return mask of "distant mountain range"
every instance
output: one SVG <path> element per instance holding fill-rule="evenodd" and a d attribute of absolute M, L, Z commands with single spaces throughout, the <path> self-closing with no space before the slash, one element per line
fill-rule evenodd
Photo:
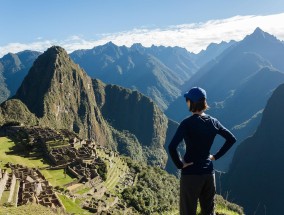
<path fill-rule="evenodd" d="M 214 60 L 208 63 L 197 72 L 184 84 L 183 89 L 185 91 L 194 86 L 199 86 L 207 90 L 210 109 L 208 113 L 218 118 L 222 123 L 236 134 L 238 141 L 235 145 L 224 158 L 222 162 L 216 162 L 216 167 L 223 170 L 227 169 L 231 160 L 237 145 L 245 138 L 253 134 L 260 120 L 262 111 L 268 99 L 271 95 L 274 89 L 282 83 L 284 83 L 284 72 L 283 62 L 281 59 L 284 54 L 284 47 L 283 43 L 273 36 L 258 28 L 250 35 L 249 35 L 239 42 L 234 44 L 228 48 Z M 189 114 L 185 104 L 185 99 L 181 96 L 172 103 L 166 111 L 167 116 L 179 122 Z M 218 144 L 213 145 L 213 151 L 220 147 L 222 140 L 218 139 Z"/>
<path fill-rule="evenodd" d="M 282 162 L 284 150 L 284 128 L 283 126 L 284 116 L 282 112 L 284 108 L 284 84 L 282 84 L 274 91 L 263 112 L 261 122 L 253 136 L 246 139 L 237 149 L 235 154 L 229 171 L 225 176 L 222 181 L 223 186 L 222 191 L 224 195 L 228 195 L 229 198 L 244 206 L 246 214 L 256 214 L 260 215 L 271 214 L 282 214 L 284 207 L 283 203 L 284 201 L 284 190 L 283 177 L 284 175 Z"/>
<path fill-rule="evenodd" d="M 70 54 L 71 58 L 77 63 L 93 78 L 97 78 L 107 83 L 116 84 L 132 89 L 136 89 L 153 99 L 163 111 L 167 109 L 168 105 L 181 94 L 180 86 L 187 80 L 203 65 L 220 54 L 220 53 L 235 42 L 232 41 L 228 43 L 224 42 L 218 44 L 212 43 L 206 50 L 202 50 L 199 54 L 190 53 L 186 49 L 178 47 L 174 47 L 154 46 L 147 48 L 138 43 L 129 48 L 122 46 L 117 46 L 111 42 L 101 46 L 88 50 L 78 50 Z M 14 95 L 19 87 L 35 59 L 39 56 L 40 52 L 28 51 L 24 51 L 15 54 L 9 53 L 0 59 L 0 103 L 9 97 Z"/>
<path fill-rule="evenodd" d="M 167 109 L 168 105 L 176 99 L 181 93 L 181 87 L 199 68 L 203 64 L 210 59 L 214 58 L 219 51 L 233 44 L 224 42 L 219 45 L 212 46 L 202 52 L 200 56 L 189 52 L 185 48 L 175 47 L 153 46 L 148 48 L 144 47 L 140 44 L 135 44 L 128 48 L 125 46 L 117 46 L 111 42 L 88 50 L 79 50 L 69 54 L 76 64 L 77 63 L 93 78 L 97 78 L 107 83 L 115 84 L 132 89 L 136 89 L 153 99 L 159 106 L 163 110 Z"/>
<path fill-rule="evenodd" d="M 40 52 L 32 51 L 27 51 L 29 50 L 21 52 L 20 52 L 16 54 L 10 53 L 7 54 L 1 58 L 0 59 L 0 103 L 7 99 L 9 97 L 15 94 L 17 90 L 21 84 L 24 78 L 27 74 L 32 65 L 35 60 L 40 54 Z"/>

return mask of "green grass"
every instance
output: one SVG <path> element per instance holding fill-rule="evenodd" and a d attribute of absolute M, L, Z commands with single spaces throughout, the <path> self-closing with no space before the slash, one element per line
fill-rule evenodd
<path fill-rule="evenodd" d="M 9 162 L 17 164 L 22 164 L 28 167 L 37 168 L 39 168 L 48 167 L 49 165 L 47 161 L 41 158 L 35 157 L 24 157 L 25 155 L 21 153 L 21 149 L 22 149 L 20 144 L 15 145 L 15 143 L 9 139 L 5 137 L 0 137 L 0 159 L 2 162 L 0 166 L 1 167 L 3 168 L 4 164 L 5 163 Z M 53 186 L 62 186 L 66 184 L 75 180 L 75 178 L 73 178 L 67 174 L 66 173 L 66 178 L 64 174 L 64 169 L 60 169 L 58 170 L 40 170 L 41 172 L 45 177 L 52 185 Z"/>
<path fill-rule="evenodd" d="M 16 148 L 19 150 L 19 154 L 15 152 L 15 154 L 13 148 L 15 147 L 15 143 L 9 139 L 5 137 L 0 137 L 0 160 L 5 163 L 9 162 L 18 164 L 22 164 L 29 167 L 46 167 L 49 165 L 45 163 L 44 164 L 43 159 L 39 159 L 23 157 L 23 154 L 20 154 L 21 150 L 21 147 Z M 9 153 L 11 154 L 6 154 Z"/>
<path fill-rule="evenodd" d="M 68 213 L 81 214 L 89 214 L 87 215 L 91 214 L 86 210 L 82 209 L 78 204 L 75 203 L 77 202 L 73 202 L 73 200 L 66 197 L 66 196 L 59 194 L 57 194 L 61 201 L 64 205 L 66 209 L 66 210 Z"/>
<path fill-rule="evenodd" d="M 21 181 L 17 180 L 16 181 L 15 187 L 13 195 L 12 202 L 15 204 L 17 200 L 17 194 L 20 186 L 20 182 Z"/>
<path fill-rule="evenodd" d="M 0 200 L 0 205 L 2 205 L 7 202 L 9 197 L 10 191 L 4 191 L 2 195 L 1 202 Z"/>
<path fill-rule="evenodd" d="M 50 215 L 61 214 L 59 213 L 55 213 L 48 208 L 41 205 L 31 204 L 30 205 L 26 205 L 18 207 L 11 207 L 5 208 L 0 206 L 0 215 L 30 215 L 34 214 L 39 215 Z"/>
<path fill-rule="evenodd" d="M 67 174 L 65 176 L 64 171 L 64 169 L 59 169 L 57 170 L 41 170 L 42 173 L 49 182 L 54 186 L 63 186 L 63 185 L 71 182 L 75 180 L 77 178 L 73 178 Z"/>
<path fill-rule="evenodd" d="M 93 188 L 85 187 L 82 189 L 80 189 L 74 193 L 79 194 L 81 195 L 91 190 Z"/>

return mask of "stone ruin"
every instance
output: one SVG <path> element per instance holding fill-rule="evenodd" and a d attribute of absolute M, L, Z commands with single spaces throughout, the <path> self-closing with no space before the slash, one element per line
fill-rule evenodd
<path fill-rule="evenodd" d="M 99 213 L 103 211 L 107 211 L 108 209 L 112 207 L 116 204 L 118 203 L 119 199 L 117 196 L 114 196 L 108 192 L 106 192 L 104 198 L 105 196 L 105 199 L 103 198 L 98 199 L 93 197 L 85 202 L 83 206 L 83 208 L 88 210 L 94 213 Z M 108 198 L 108 204 L 106 199 L 106 198 Z M 111 200 L 113 201 L 110 201 Z"/>
<path fill-rule="evenodd" d="M 0 200 L 4 190 L 11 192 L 7 201 L 9 203 L 14 199 L 13 203 L 17 206 L 24 205 L 30 203 L 35 203 L 40 204 L 47 207 L 54 208 L 60 208 L 64 209 L 63 205 L 57 196 L 53 191 L 52 187 L 38 169 L 25 167 L 21 165 L 8 163 L 9 164 L 5 165 L 13 171 L 9 174 L 7 170 L 1 170 L 0 179 Z M 18 184 L 18 186 L 15 185 Z"/>

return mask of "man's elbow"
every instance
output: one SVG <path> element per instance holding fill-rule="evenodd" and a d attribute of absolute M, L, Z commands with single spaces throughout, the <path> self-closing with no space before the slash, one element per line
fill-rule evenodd
<path fill-rule="evenodd" d="M 237 140 L 235 136 L 232 136 L 231 141 L 232 144 L 234 144 Z"/>

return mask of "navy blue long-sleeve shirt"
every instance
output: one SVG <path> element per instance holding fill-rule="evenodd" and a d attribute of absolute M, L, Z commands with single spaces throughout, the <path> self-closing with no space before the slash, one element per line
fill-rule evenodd
<path fill-rule="evenodd" d="M 227 129 L 215 118 L 207 114 L 201 115 L 197 114 L 193 114 L 193 115 L 183 120 L 180 124 L 173 138 L 168 147 L 170 155 L 174 163 L 178 169 L 182 169 L 181 174 L 203 174 L 214 173 L 213 164 L 209 157 L 210 155 L 210 149 L 213 143 L 214 139 L 217 134 L 221 135 L 225 140 L 225 142 L 218 152 L 213 155 L 216 160 L 225 154 L 232 146 L 236 141 L 235 136 Z M 194 162 L 193 164 L 183 168 L 183 164 L 178 154 L 177 149 L 179 143 L 184 139 L 186 146 L 186 152 L 184 156 L 184 161 L 188 163 Z"/>

